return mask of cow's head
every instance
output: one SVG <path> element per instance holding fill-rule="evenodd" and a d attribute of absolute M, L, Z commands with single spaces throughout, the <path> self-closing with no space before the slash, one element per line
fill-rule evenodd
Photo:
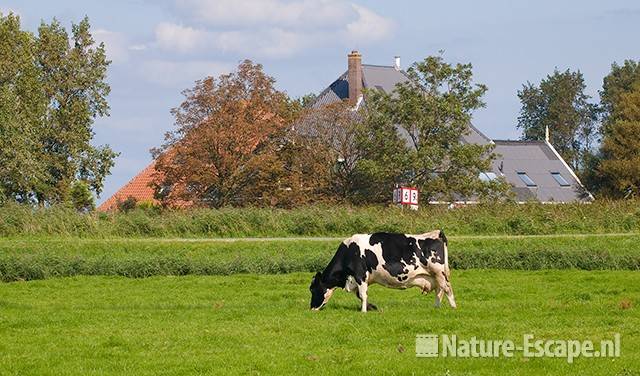
<path fill-rule="evenodd" d="M 333 288 L 327 288 L 322 282 L 321 273 L 319 272 L 312 278 L 311 284 L 309 288 L 311 293 L 311 297 L 310 308 L 313 310 L 318 310 L 322 308 L 327 302 L 331 296 L 334 290 Z"/>

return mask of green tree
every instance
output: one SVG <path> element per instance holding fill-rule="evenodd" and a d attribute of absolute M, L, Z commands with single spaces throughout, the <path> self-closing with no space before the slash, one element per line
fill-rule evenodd
<path fill-rule="evenodd" d="M 19 17 L 10 13 L 6 16 L 0 15 L 0 195 L 3 201 L 31 202 L 35 199 L 34 194 L 46 185 L 46 167 L 42 157 L 42 146 L 41 137 L 46 108 L 46 103 L 40 80 L 40 73 L 34 64 L 35 58 L 34 48 L 36 41 L 32 34 L 21 30 Z"/>
<path fill-rule="evenodd" d="M 561 72 L 556 69 L 537 85 L 527 82 L 517 94 L 522 104 L 518 121 L 518 127 L 523 131 L 522 140 L 544 140 L 547 126 L 550 132 L 550 141 L 566 161 L 581 174 L 585 169 L 586 161 L 592 154 L 598 131 L 597 126 L 597 106 L 589 102 L 590 97 L 584 91 L 586 87 L 582 73 L 568 70 Z"/>
<path fill-rule="evenodd" d="M 357 163 L 354 176 L 355 180 L 353 184 L 357 189 L 353 196 L 355 203 L 380 203 L 389 202 L 393 188 L 395 184 L 407 180 L 407 169 L 410 164 L 410 153 L 408 153 L 405 140 L 401 137 L 393 118 L 393 103 L 389 94 L 379 90 L 367 90 L 365 104 L 359 112 L 360 120 L 356 136 L 357 147 L 361 150 L 361 155 Z"/>
<path fill-rule="evenodd" d="M 594 179 L 597 183 L 598 193 L 615 198 L 640 197 L 640 63 L 628 60 L 621 66 L 614 63 L 611 72 L 604 78 L 603 89 L 600 93 L 604 115 L 602 131 L 602 141 L 599 158 L 594 164 L 596 166 Z"/>
<path fill-rule="evenodd" d="M 45 204 L 69 201 L 71 185 L 76 180 L 86 181 L 94 192 L 100 194 L 106 177 L 109 173 L 116 155 L 108 146 L 93 146 L 91 142 L 94 135 L 92 128 L 95 117 L 108 116 L 108 105 L 106 99 L 110 89 L 106 81 L 107 61 L 103 44 L 96 46 L 91 36 L 88 18 L 73 26 L 71 38 L 60 24 L 55 20 L 50 24 L 41 24 L 37 36 L 21 30 L 19 17 L 10 14 L 6 16 L 0 15 L 0 193 L 5 201 Z"/>
<path fill-rule="evenodd" d="M 84 181 L 79 180 L 74 182 L 71 186 L 70 193 L 71 202 L 74 208 L 82 212 L 88 212 L 94 210 L 95 206 L 95 202 L 89 185 Z"/>
<path fill-rule="evenodd" d="M 611 67 L 611 71 L 603 80 L 603 88 L 600 93 L 603 116 L 604 132 L 608 124 L 615 121 L 619 117 L 618 105 L 623 94 L 628 93 L 634 90 L 640 80 L 640 63 L 632 60 L 625 60 L 622 66 L 614 62 Z"/>
<path fill-rule="evenodd" d="M 488 89 L 485 85 L 473 83 L 472 64 L 459 64 L 453 65 L 445 62 L 441 56 L 432 56 L 413 64 L 407 71 L 410 80 L 397 86 L 394 95 L 383 97 L 384 105 L 379 108 L 392 124 L 398 124 L 406 135 L 409 144 L 405 151 L 407 159 L 405 183 L 416 184 L 421 190 L 423 197 L 433 200 L 452 200 L 456 198 L 491 195 L 501 196 L 507 192 L 508 186 L 504 181 L 494 182 L 482 182 L 479 177 L 480 172 L 489 171 L 491 161 L 495 158 L 491 145 L 468 144 L 461 142 L 461 138 L 468 133 L 473 111 L 484 107 L 483 96 Z"/>
<path fill-rule="evenodd" d="M 100 195 L 104 180 L 113 165 L 113 160 L 118 155 L 107 146 L 94 147 L 91 143 L 94 134 L 92 127 L 95 118 L 109 115 L 109 108 L 106 98 L 111 90 L 106 81 L 107 68 L 110 63 L 107 59 L 103 42 L 96 46 L 91 34 L 88 18 L 85 17 L 79 24 L 73 24 L 71 37 L 55 18 L 50 24 L 41 23 L 36 44 L 36 60 L 48 106 L 43 133 L 44 152 L 43 157 L 47 165 L 48 181 L 45 189 L 37 192 L 38 201 L 58 202 L 67 200 L 72 182 L 78 178 L 87 181 L 93 191 Z"/>

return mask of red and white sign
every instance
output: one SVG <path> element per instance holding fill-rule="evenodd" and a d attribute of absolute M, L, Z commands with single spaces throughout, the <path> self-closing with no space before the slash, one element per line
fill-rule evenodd
<path fill-rule="evenodd" d="M 401 187 L 394 189 L 393 196 L 393 202 L 398 204 L 407 205 L 418 205 L 419 197 L 418 189 L 414 187 Z"/>

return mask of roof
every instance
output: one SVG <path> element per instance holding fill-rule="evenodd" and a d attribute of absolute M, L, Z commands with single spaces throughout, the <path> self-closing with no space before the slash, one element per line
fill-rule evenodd
<path fill-rule="evenodd" d="M 398 83 L 409 81 L 408 77 L 404 71 L 398 70 L 392 66 L 362 64 L 362 72 L 363 88 L 368 89 L 375 89 L 382 90 L 387 93 L 392 93 Z M 323 91 L 318 96 L 312 106 L 317 107 L 339 101 L 348 99 L 349 93 L 349 86 L 347 76 L 348 71 L 341 75 Z"/>
<path fill-rule="evenodd" d="M 557 152 L 552 145 L 544 141 L 492 140 L 495 144 L 494 152 L 500 155 L 492 163 L 493 172 L 504 177 L 512 185 L 517 201 L 522 202 L 534 200 L 542 202 L 562 202 L 591 201 L 592 197 L 584 189 L 578 178 Z M 559 173 L 567 182 L 570 186 L 560 186 L 551 173 Z M 535 183 L 535 187 L 528 187 L 518 173 L 524 173 Z"/>
<path fill-rule="evenodd" d="M 155 173 L 157 172 L 155 168 L 155 161 L 152 161 L 148 166 L 130 180 L 130 181 L 104 202 L 96 209 L 99 211 L 109 211 L 116 210 L 119 201 L 123 201 L 130 197 L 135 198 L 138 202 L 145 201 L 150 201 L 157 205 L 158 201 L 154 197 L 154 190 L 151 185 Z"/>

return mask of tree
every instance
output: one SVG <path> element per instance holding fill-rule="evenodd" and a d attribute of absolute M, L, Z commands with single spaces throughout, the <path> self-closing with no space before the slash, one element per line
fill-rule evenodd
<path fill-rule="evenodd" d="M 34 49 L 36 40 L 30 33 L 20 30 L 20 19 L 11 13 L 4 17 L 0 14 L 0 194 L 4 201 L 33 202 L 35 192 L 42 189 L 46 180 L 46 167 L 42 158 L 42 145 L 40 137 L 43 129 L 42 120 L 45 116 L 46 106 L 45 97 L 41 87 L 39 71 L 33 63 L 35 59 Z"/>
<path fill-rule="evenodd" d="M 598 184 L 597 188 L 601 194 L 616 198 L 640 196 L 640 63 L 628 60 L 621 66 L 614 63 L 610 74 L 605 77 L 601 96 L 602 106 L 605 111 L 602 133 L 603 137 L 595 174 Z"/>
<path fill-rule="evenodd" d="M 263 171 L 264 165 L 273 160 L 272 155 L 278 146 L 276 141 L 296 111 L 292 110 L 285 94 L 275 89 L 275 80 L 263 72 L 261 65 L 245 60 L 239 64 L 236 71 L 216 78 L 210 77 L 197 81 L 194 87 L 183 92 L 185 99 L 183 103 L 172 111 L 177 129 L 166 134 L 165 142 L 160 148 L 153 150 L 157 171 L 155 187 L 159 198 L 169 205 L 183 201 L 190 202 L 196 206 L 217 207 L 247 204 L 247 194 Z M 262 197 L 249 196 L 252 202 L 260 204 Z"/>
<path fill-rule="evenodd" d="M 624 64 L 620 65 L 614 62 L 611 67 L 611 71 L 603 80 L 603 88 L 600 92 L 604 129 L 605 133 L 608 123 L 615 121 L 618 117 L 618 105 L 623 94 L 628 93 L 634 90 L 640 80 L 640 63 L 632 60 L 625 60 Z"/>
<path fill-rule="evenodd" d="M 71 185 L 77 180 L 86 181 L 94 192 L 101 193 L 105 177 L 109 174 L 116 154 L 107 146 L 91 146 L 93 135 L 92 125 L 95 117 L 108 115 L 106 72 L 108 64 L 103 45 L 96 46 L 91 36 L 88 18 L 72 27 L 71 46 L 68 34 L 55 19 L 51 24 L 41 24 L 37 36 L 20 30 L 19 17 L 10 14 L 0 18 L 0 193 L 6 200 L 26 203 L 51 204 L 70 200 Z"/>
<path fill-rule="evenodd" d="M 331 182 L 324 194 L 336 198 L 341 201 L 351 201 L 356 190 L 356 181 L 357 165 L 363 156 L 363 150 L 358 143 L 358 133 L 362 125 L 360 115 L 347 102 L 338 102 L 309 109 L 295 126 L 291 138 L 299 143 L 313 146 L 315 156 L 324 166 L 323 181 Z"/>
<path fill-rule="evenodd" d="M 81 212 L 88 212 L 94 210 L 95 206 L 95 202 L 89 185 L 84 181 L 78 180 L 80 181 L 76 181 L 72 184 L 70 192 L 71 202 L 74 208 Z"/>
<path fill-rule="evenodd" d="M 85 17 L 79 24 L 73 24 L 71 38 L 56 19 L 50 24 L 42 23 L 38 30 L 38 39 L 36 44 L 37 66 L 40 72 L 44 92 L 48 101 L 48 110 L 46 116 L 47 125 L 43 131 L 44 143 L 44 157 L 48 167 L 48 179 L 47 190 L 38 192 L 38 201 L 66 201 L 72 182 L 77 178 L 84 179 L 97 194 L 101 193 L 104 180 L 113 165 L 113 160 L 118 155 L 107 146 L 94 147 L 90 144 L 94 135 L 92 125 L 95 118 L 109 115 L 109 108 L 106 98 L 111 90 L 106 81 L 107 66 L 111 63 L 107 60 L 103 42 L 96 46 L 91 34 L 88 18 Z"/>
<path fill-rule="evenodd" d="M 562 156 L 572 167 L 580 173 L 584 171 L 585 161 L 591 155 L 597 135 L 597 107 L 589 101 L 590 97 L 584 93 L 586 87 L 582 73 L 568 70 L 560 72 L 556 69 L 553 74 L 548 76 L 537 85 L 527 82 L 517 94 L 522 104 L 518 121 L 518 127 L 523 131 L 522 140 L 544 140 L 547 126 L 550 132 L 550 141 Z"/>
<path fill-rule="evenodd" d="M 361 122 L 357 134 L 357 146 L 361 151 L 361 158 L 357 161 L 354 185 L 358 188 L 354 194 L 354 201 L 358 203 L 383 203 L 388 201 L 395 184 L 407 180 L 407 169 L 409 168 L 410 154 L 407 149 L 405 140 L 401 138 L 398 128 L 394 125 L 392 102 L 389 94 L 379 90 L 367 90 L 365 106 L 359 112 Z"/>
<path fill-rule="evenodd" d="M 489 171 L 491 160 L 495 158 L 491 145 L 468 144 L 461 142 L 462 136 L 468 132 L 473 111 L 484 106 L 482 97 L 487 90 L 486 86 L 473 83 L 472 67 L 469 63 L 452 65 L 445 62 L 441 56 L 432 56 L 413 64 L 407 71 L 410 80 L 404 83 L 398 84 L 392 96 L 381 97 L 384 105 L 379 108 L 391 123 L 399 125 L 406 135 L 408 146 L 405 150 L 407 159 L 405 183 L 418 185 L 425 197 L 434 200 L 452 200 L 458 197 L 469 197 L 488 194 L 497 190 L 498 196 L 507 191 L 507 184 L 484 183 L 479 177 L 480 172 Z"/>

